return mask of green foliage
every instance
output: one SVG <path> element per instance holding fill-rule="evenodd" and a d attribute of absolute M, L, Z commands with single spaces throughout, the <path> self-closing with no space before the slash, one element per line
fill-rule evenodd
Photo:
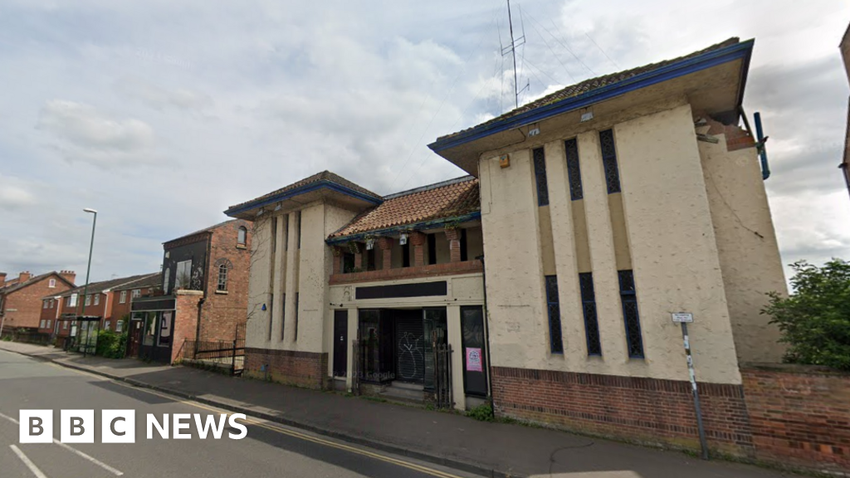
<path fill-rule="evenodd" d="M 100 330 L 98 333 L 95 355 L 102 356 L 108 358 L 124 358 L 127 339 L 127 334 L 123 333 L 119 334 L 110 330 Z"/>
<path fill-rule="evenodd" d="M 489 422 L 494 421 L 494 415 L 492 406 L 488 403 L 485 403 L 469 410 L 466 412 L 466 416 L 480 421 L 484 421 Z"/>
<path fill-rule="evenodd" d="M 12 335 L 6 335 L 2 336 L 2 341 L 11 342 L 13 339 Z"/>
<path fill-rule="evenodd" d="M 796 271 L 791 281 L 794 291 L 792 296 L 785 298 L 776 293 L 770 293 L 770 304 L 761 312 L 772 317 L 771 323 L 777 324 L 783 334 L 782 342 L 790 344 L 784 360 L 791 363 L 823 365 L 843 370 L 850 370 L 850 262 L 834 258 L 819 268 L 804 261 L 800 261 L 790 266 Z"/>

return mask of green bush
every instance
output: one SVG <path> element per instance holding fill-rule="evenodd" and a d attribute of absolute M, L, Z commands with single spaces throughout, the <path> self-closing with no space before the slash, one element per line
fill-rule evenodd
<path fill-rule="evenodd" d="M 781 341 L 790 345 L 785 357 L 785 362 L 828 366 L 843 370 L 850 370 L 850 263 L 839 259 L 834 259 L 819 267 L 800 261 L 790 266 L 796 271 L 791 283 L 795 293 L 789 297 L 782 297 L 776 293 L 770 293 L 770 304 L 761 312 L 772 317 L 771 323 L 777 324 L 783 334 Z"/>
<path fill-rule="evenodd" d="M 123 333 L 119 334 L 110 330 L 99 330 L 97 338 L 96 350 L 95 355 L 102 356 L 108 358 L 124 358 L 127 339 L 127 334 Z"/>
<path fill-rule="evenodd" d="M 494 420 L 494 415 L 492 406 L 488 403 L 477 406 L 465 412 L 467 416 L 476 420 L 490 422 Z"/>

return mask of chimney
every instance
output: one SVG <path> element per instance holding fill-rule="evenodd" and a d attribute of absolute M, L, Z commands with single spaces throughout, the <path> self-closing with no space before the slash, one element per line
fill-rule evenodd
<path fill-rule="evenodd" d="M 4 288 L 5 286 L 5 282 L 7 274 L 8 273 L 3 272 L 0 272 L 0 289 Z"/>
<path fill-rule="evenodd" d="M 61 277 L 68 281 L 72 284 L 75 284 L 75 281 L 76 275 L 74 271 L 66 270 L 62 270 L 59 274 Z"/>
<path fill-rule="evenodd" d="M 24 271 L 26 272 L 20 272 L 18 282 L 18 284 L 22 284 L 29 280 L 32 276 L 32 274 L 28 271 Z"/>

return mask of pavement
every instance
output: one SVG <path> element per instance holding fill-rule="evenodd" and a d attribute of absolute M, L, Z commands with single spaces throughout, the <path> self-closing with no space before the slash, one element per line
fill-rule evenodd
<path fill-rule="evenodd" d="M 328 392 L 307 390 L 256 380 L 226 376 L 188 367 L 152 365 L 131 359 L 116 360 L 70 354 L 55 348 L 0 341 L 0 349 L 19 353 L 67 367 L 94 373 L 138 387 L 156 390 L 182 398 L 236 412 L 377 450 L 485 476 L 514 476 L 573 478 L 703 478 L 716 477 L 771 478 L 798 475 L 720 460 L 705 461 L 684 453 L 655 449 L 546 429 L 506 423 L 481 422 L 455 413 L 431 411 L 416 407 L 375 401 Z"/>

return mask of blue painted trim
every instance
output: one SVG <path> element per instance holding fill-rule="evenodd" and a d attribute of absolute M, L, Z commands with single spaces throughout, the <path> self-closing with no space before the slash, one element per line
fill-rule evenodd
<path fill-rule="evenodd" d="M 329 238 L 324 241 L 329 245 L 337 245 L 346 243 L 352 241 L 361 241 L 365 240 L 367 236 L 381 236 L 392 235 L 403 231 L 416 230 L 421 230 L 439 227 L 451 222 L 465 222 L 478 219 L 482 216 L 479 210 L 465 215 L 438 219 L 410 224 L 396 226 L 344 236 Z"/>
<path fill-rule="evenodd" d="M 589 106 L 595 103 L 650 86 L 738 59 L 744 59 L 743 77 L 738 99 L 739 106 L 743 97 L 743 88 L 746 78 L 746 73 L 754 43 L 753 39 L 733 45 L 710 52 L 647 72 L 639 74 L 631 78 L 598 88 L 579 95 L 533 109 L 491 124 L 479 126 L 442 140 L 438 140 L 428 145 L 431 150 L 437 153 L 498 133 L 541 121 L 560 114 Z"/>
<path fill-rule="evenodd" d="M 282 193 L 261 201 L 255 202 L 250 202 L 242 206 L 231 208 L 223 212 L 227 215 L 230 216 L 278 202 L 289 199 L 293 197 L 323 188 L 327 188 L 334 191 L 368 202 L 375 205 L 381 204 L 383 200 L 370 196 L 328 180 L 319 180 Z"/>

